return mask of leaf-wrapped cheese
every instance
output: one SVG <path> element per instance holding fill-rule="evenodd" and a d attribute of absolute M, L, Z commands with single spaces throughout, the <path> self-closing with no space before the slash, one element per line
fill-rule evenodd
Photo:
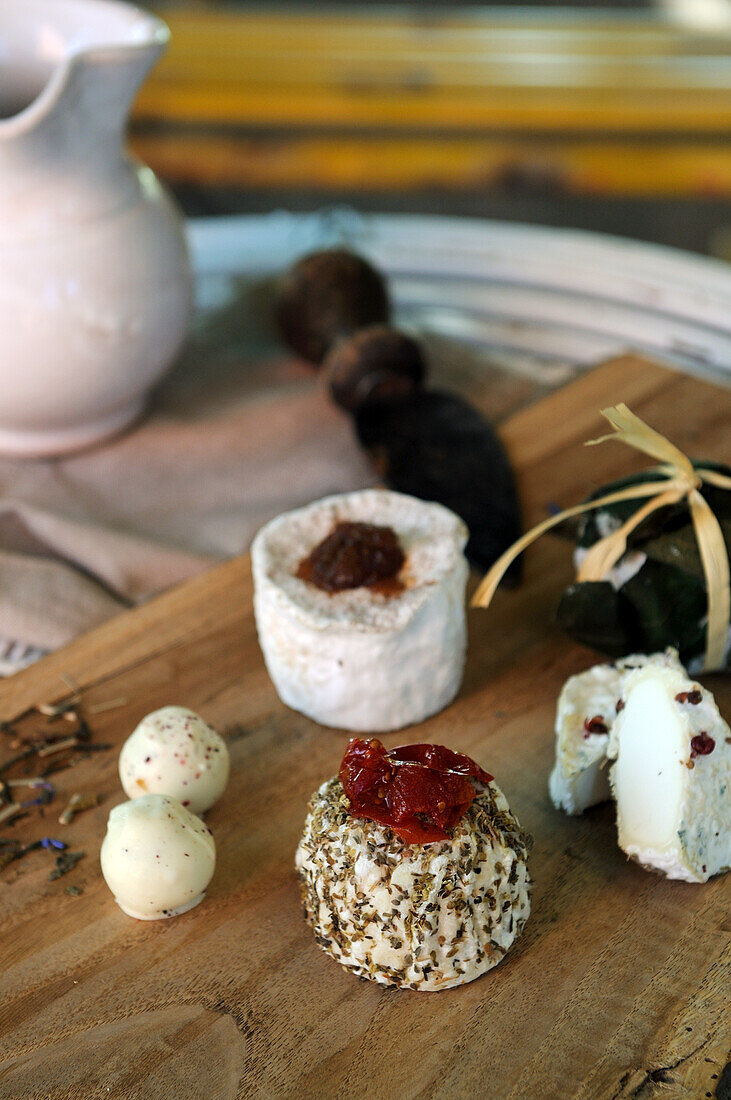
<path fill-rule="evenodd" d="M 615 658 L 634 652 L 652 652 L 671 646 L 679 651 L 681 660 L 694 672 L 702 669 L 708 599 L 705 576 L 687 503 L 683 501 L 657 509 L 629 534 L 626 551 L 604 580 L 574 583 L 565 591 L 558 609 L 559 623 L 573 638 Z M 643 500 L 627 500 L 586 513 L 580 520 L 576 555 L 578 566 L 591 545 L 618 528 L 643 505 Z M 700 491 L 719 522 L 728 552 L 731 547 L 731 497 L 728 491 L 704 482 Z M 603 486 L 590 500 L 648 480 L 662 480 L 650 471 Z M 707 462 L 696 464 L 730 477 L 731 467 Z M 728 645 L 724 668 L 731 667 Z"/>

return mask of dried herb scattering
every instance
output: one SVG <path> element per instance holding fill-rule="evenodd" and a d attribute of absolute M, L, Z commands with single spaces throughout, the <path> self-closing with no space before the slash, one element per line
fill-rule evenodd
<path fill-rule="evenodd" d="M 21 805 L 15 801 L 7 802 L 0 811 L 0 822 L 6 822 L 10 823 L 15 817 L 21 813 L 23 809 Z"/>
<path fill-rule="evenodd" d="M 41 714 L 50 718 L 64 717 L 70 713 L 75 713 L 76 708 L 81 702 L 81 698 L 78 693 L 70 698 L 68 698 L 57 704 L 48 704 L 42 703 L 37 705 L 35 709 Z"/>
<path fill-rule="evenodd" d="M 49 875 L 49 880 L 53 881 L 63 876 L 73 869 L 80 860 L 84 858 L 86 853 L 82 851 L 76 852 L 65 851 L 56 857 L 56 865 Z"/>
<path fill-rule="evenodd" d="M 19 840 L 0 840 L 0 869 L 34 851 L 41 849 L 62 851 L 67 848 L 64 842 L 53 838 L 45 837 L 25 845 Z"/>
<path fill-rule="evenodd" d="M 19 850 L 5 849 L 7 850 L 0 851 L 0 870 L 5 868 L 5 867 L 25 853 Z"/>
<path fill-rule="evenodd" d="M 99 795 L 90 793 L 83 794 L 75 793 L 58 819 L 60 824 L 65 825 L 71 824 L 74 817 L 79 813 L 85 810 L 96 806 L 99 801 Z"/>
<path fill-rule="evenodd" d="M 112 745 L 92 742 L 92 732 L 81 709 L 81 695 L 76 684 L 68 683 L 74 694 L 58 703 L 37 705 L 31 709 L 37 715 L 43 715 L 45 724 L 29 733 L 22 733 L 17 721 L 0 723 L 0 732 L 8 738 L 8 747 L 12 750 L 20 750 L 0 764 L 0 820 L 13 827 L 33 811 L 43 817 L 44 809 L 54 798 L 55 788 L 47 777 L 72 767 L 95 752 L 109 750 Z M 0 840 L 0 869 L 34 851 L 41 849 L 57 853 L 55 867 L 49 875 L 51 881 L 67 873 L 85 856 L 83 852 L 68 852 L 65 841 L 44 837 L 28 844 L 19 839 Z M 65 824 L 77 812 L 97 804 L 100 798 L 97 794 L 76 794 L 62 816 Z M 122 704 L 125 700 L 115 699 L 106 704 L 98 704 L 95 710 L 105 710 Z M 75 722 L 75 728 L 53 732 L 54 723 Z M 29 774 L 33 760 L 44 764 L 47 757 L 52 758 L 34 774 Z M 17 788 L 26 788 L 32 796 L 23 798 L 16 796 Z M 25 765 L 26 775 L 17 775 L 21 765 Z"/>

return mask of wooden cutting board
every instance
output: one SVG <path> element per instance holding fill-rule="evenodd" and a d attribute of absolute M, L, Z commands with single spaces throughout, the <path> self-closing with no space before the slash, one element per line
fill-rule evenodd
<path fill-rule="evenodd" d="M 87 856 L 61 880 L 49 881 L 52 856 L 40 850 L 0 871 L 0 1097 L 21 1100 L 99 1097 L 226 1100 L 236 1097 L 510 1098 L 528 1100 L 714 1096 L 723 1071 L 729 1039 L 728 876 L 700 886 L 662 880 L 628 862 L 617 847 L 611 805 L 572 820 L 552 809 L 547 792 L 555 702 L 565 678 L 594 662 L 596 656 L 568 641 L 551 621 L 559 593 L 571 575 L 569 546 L 548 536 L 527 553 L 525 584 L 514 592 L 499 592 L 489 612 L 470 611 L 470 641 L 465 684 L 452 707 L 407 734 L 407 739 L 441 742 L 468 753 L 495 774 L 525 828 L 532 833 L 533 910 L 524 935 L 498 969 L 460 989 L 434 994 L 392 990 L 352 977 L 318 949 L 302 917 L 293 857 L 311 792 L 339 766 L 347 735 L 320 727 L 281 705 L 268 679 L 256 640 L 248 556 L 231 561 L 96 630 L 0 686 L 0 717 L 27 733 L 46 721 L 27 708 L 66 695 L 62 674 L 81 685 L 87 707 L 122 698 L 125 702 L 90 718 L 96 740 L 115 746 L 56 776 L 57 796 L 42 822 L 28 817 L 0 835 L 61 836 Z M 145 713 L 169 702 L 189 705 L 226 732 L 233 764 L 229 788 L 207 817 L 218 846 L 218 867 L 204 904 L 176 920 L 147 923 L 132 921 L 117 908 L 100 875 L 98 853 L 109 810 L 123 799 L 117 776 L 117 749 Z M 584 450 L 581 443 L 602 431 L 598 408 L 622 400 L 694 456 L 729 460 L 730 392 L 629 357 L 606 364 L 506 422 L 502 433 L 514 461 L 528 524 L 545 516 L 548 504 L 571 505 L 607 479 L 644 465 L 642 458 L 615 444 Z M 73 792 L 99 791 L 103 802 L 67 826 L 57 824 L 58 812 Z M 731 688 L 721 676 L 706 678 L 727 716 L 731 711 Z M 389 746 L 405 741 L 402 732 L 384 738 Z"/>

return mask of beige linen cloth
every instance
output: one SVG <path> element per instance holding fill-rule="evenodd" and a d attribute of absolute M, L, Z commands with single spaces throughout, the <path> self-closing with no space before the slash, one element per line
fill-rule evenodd
<path fill-rule="evenodd" d="M 351 420 L 330 403 L 320 379 L 309 369 L 253 342 L 244 311 L 230 314 L 200 322 L 184 356 L 153 397 L 147 417 L 126 433 L 88 451 L 52 460 L 0 460 L 0 659 L 58 647 L 94 625 L 227 557 L 245 551 L 258 527 L 276 514 L 327 494 L 374 484 L 373 473 L 353 438 Z"/>

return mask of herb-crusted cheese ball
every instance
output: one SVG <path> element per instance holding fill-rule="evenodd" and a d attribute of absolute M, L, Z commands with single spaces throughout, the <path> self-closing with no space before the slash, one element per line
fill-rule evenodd
<path fill-rule="evenodd" d="M 720 715 L 712 694 L 677 669 L 649 666 L 632 672 L 625 685 L 625 704 L 614 725 L 608 747 L 608 757 L 614 761 L 609 777 L 617 807 L 618 842 L 621 848 L 635 861 L 672 879 L 700 882 L 731 867 L 731 730 Z"/>
<path fill-rule="evenodd" d="M 455 697 L 462 679 L 466 645 L 465 589 L 468 569 L 463 552 L 469 534 L 463 522 L 447 508 L 388 490 L 373 489 L 327 498 L 274 519 L 259 532 L 252 546 L 255 612 L 259 639 L 269 673 L 282 702 L 324 725 L 355 731 L 389 731 L 420 721 L 445 707 Z M 381 571 L 387 549 L 396 572 Z M 371 538 L 360 545 L 351 534 L 359 529 Z"/>
<path fill-rule="evenodd" d="M 218 733 L 193 711 L 182 706 L 167 706 L 146 715 L 124 744 L 119 757 L 119 774 L 124 791 L 131 800 L 148 793 L 165 794 L 179 800 L 183 806 L 198 814 L 205 812 L 215 803 L 224 791 L 229 775 L 229 754 L 225 743 Z"/>
<path fill-rule="evenodd" d="M 215 844 L 209 829 L 202 821 L 173 798 L 155 794 L 150 794 L 117 806 L 110 813 L 106 835 L 101 850 L 102 873 L 120 908 L 128 915 L 140 920 L 162 919 L 181 914 L 194 907 L 202 900 L 215 868 Z"/>
<path fill-rule="evenodd" d="M 363 977 L 385 984 L 425 991 L 439 991 L 472 981 L 499 963 L 523 929 L 530 910 L 526 839 L 499 788 L 493 782 L 481 789 L 446 838 L 428 844 L 407 843 L 391 827 L 363 817 L 354 817 L 339 778 L 325 782 L 313 797 L 295 862 L 301 877 L 306 919 L 313 926 L 318 944 L 346 968 Z"/>
<path fill-rule="evenodd" d="M 633 654 L 610 664 L 603 663 L 569 678 L 562 689 L 558 701 L 555 727 L 556 739 L 556 759 L 549 781 L 549 792 L 555 806 L 569 814 L 580 814 L 589 807 L 607 800 L 611 797 L 606 759 L 608 741 L 617 714 L 622 709 L 625 683 L 632 670 L 649 665 L 673 668 L 683 671 L 676 651 L 670 648 L 664 652 L 651 655 Z"/>

